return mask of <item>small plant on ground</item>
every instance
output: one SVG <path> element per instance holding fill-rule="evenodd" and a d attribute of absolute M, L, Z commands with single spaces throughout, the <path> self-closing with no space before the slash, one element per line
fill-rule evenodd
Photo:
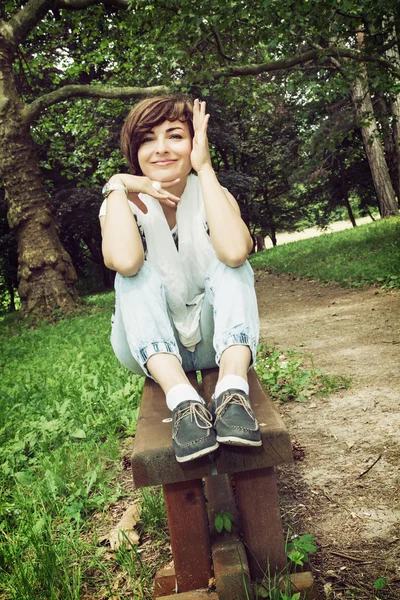
<path fill-rule="evenodd" d="M 328 376 L 313 366 L 312 359 L 295 350 L 288 350 L 284 352 L 261 343 L 257 356 L 256 370 L 266 389 L 273 399 L 283 402 L 295 400 L 301 402 L 313 395 L 325 395 L 336 392 L 340 389 L 347 389 L 350 385 L 350 379 L 340 376 Z M 310 366 L 305 366 L 308 359 Z"/>
<path fill-rule="evenodd" d="M 384 577 L 379 577 L 381 578 L 377 578 L 374 583 L 374 588 L 375 596 L 376 600 L 380 600 L 380 596 L 377 595 L 377 591 L 378 592 L 384 589 L 387 585 L 387 579 Z"/>
<path fill-rule="evenodd" d="M 219 534 L 224 530 L 230 532 L 232 529 L 232 525 L 235 518 L 231 513 L 223 510 L 221 510 L 218 514 L 214 514 L 214 524 L 216 529 Z"/>
<path fill-rule="evenodd" d="M 315 539 L 312 534 L 306 534 L 299 536 L 294 536 L 286 542 L 285 552 L 289 560 L 285 568 L 281 573 L 273 575 L 268 571 L 265 575 L 264 579 L 257 585 L 256 592 L 256 600 L 263 598 L 270 600 L 302 600 L 305 596 L 306 592 L 303 593 L 292 590 L 292 585 L 289 577 L 291 572 L 295 571 L 299 566 L 302 567 L 309 559 L 309 554 L 316 552 Z"/>
<path fill-rule="evenodd" d="M 299 566 L 303 566 L 305 562 L 309 562 L 309 554 L 316 552 L 317 549 L 314 543 L 315 537 L 311 534 L 305 534 L 298 537 L 294 536 L 286 545 L 286 553 L 288 557 L 292 564 Z"/>

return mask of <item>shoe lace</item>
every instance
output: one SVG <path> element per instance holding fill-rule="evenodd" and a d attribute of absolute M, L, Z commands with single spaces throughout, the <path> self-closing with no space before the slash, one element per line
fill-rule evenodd
<path fill-rule="evenodd" d="M 225 396 L 220 406 L 216 409 L 215 414 L 215 420 L 218 420 L 222 415 L 228 404 L 235 404 L 240 406 L 245 409 L 250 418 L 254 421 L 256 420 L 248 401 L 244 396 L 238 393 L 233 393 Z"/>
<path fill-rule="evenodd" d="M 190 415 L 191 422 L 195 421 L 196 425 L 201 429 L 207 429 L 212 427 L 212 416 L 203 403 L 197 402 L 191 402 L 188 407 L 178 412 L 177 417 L 175 424 L 175 427 L 177 427 L 180 421 Z M 206 422 L 205 426 L 199 422 L 199 418 Z"/>

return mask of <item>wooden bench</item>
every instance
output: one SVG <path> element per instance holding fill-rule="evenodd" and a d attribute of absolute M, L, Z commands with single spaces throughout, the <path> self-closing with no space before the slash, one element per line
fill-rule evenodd
<path fill-rule="evenodd" d="M 187 463 L 178 463 L 174 455 L 171 438 L 171 415 L 165 403 L 165 397 L 158 385 L 150 379 L 146 379 L 138 420 L 132 459 L 133 480 L 136 488 L 162 485 L 164 494 L 174 562 L 174 572 L 161 573 L 156 580 L 155 597 L 169 598 L 176 586 L 182 599 L 196 597 L 185 593 L 207 587 L 214 568 L 216 579 L 217 595 L 207 597 L 228 600 L 244 597 L 236 589 L 234 597 L 229 588 L 234 579 L 222 582 L 223 574 L 229 568 L 228 547 L 231 554 L 240 555 L 240 548 L 235 546 L 235 539 L 218 536 L 213 531 L 213 515 L 222 509 L 235 511 L 237 505 L 241 539 L 246 550 L 240 559 L 240 584 L 243 589 L 243 573 L 248 572 L 252 581 L 268 572 L 281 571 L 285 565 L 284 540 L 274 470 L 275 465 L 292 462 L 291 442 L 283 422 L 253 369 L 249 374 L 250 396 L 253 409 L 259 423 L 263 442 L 261 447 L 249 448 L 221 445 L 215 453 Z M 202 396 L 209 402 L 217 380 L 217 369 L 202 372 Z M 189 373 L 190 382 L 198 389 L 196 373 Z M 232 496 L 232 482 L 235 497 Z"/>

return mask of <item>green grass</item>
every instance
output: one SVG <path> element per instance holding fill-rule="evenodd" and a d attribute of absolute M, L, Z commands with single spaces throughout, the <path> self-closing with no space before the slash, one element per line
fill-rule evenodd
<path fill-rule="evenodd" d="M 351 229 L 301 241 L 285 244 L 251 256 L 251 263 L 255 268 L 268 269 L 304 277 L 316 278 L 324 282 L 335 282 L 345 286 L 361 287 L 372 285 L 377 285 L 388 288 L 400 288 L 400 217 L 393 217 Z"/>
<path fill-rule="evenodd" d="M 272 398 L 281 403 L 292 401 L 302 402 L 314 395 L 319 396 L 325 396 L 350 387 L 350 380 L 343 376 L 333 376 L 325 374 L 314 366 L 312 357 L 291 349 L 284 351 L 261 344 L 258 350 L 257 359 L 255 370 Z"/>
<path fill-rule="evenodd" d="M 0 394 L 0 598 L 14 600 L 73 600 L 86 597 L 95 598 L 97 592 L 111 590 L 115 577 L 115 562 L 104 560 L 106 548 L 98 544 L 96 528 L 107 527 L 107 508 L 127 494 L 118 483 L 118 472 L 121 468 L 120 439 L 134 431 L 143 382 L 141 378 L 129 374 L 115 359 L 109 342 L 111 294 L 91 301 L 107 308 L 86 310 L 86 314 L 62 320 L 57 324 L 42 324 L 36 328 L 29 328 L 13 318 L 3 321 L 0 336 L 0 365 L 2 372 L 2 384 Z M 150 580 L 140 555 L 121 551 L 115 560 L 135 581 L 145 577 Z M 140 598 L 143 591 L 134 596 Z"/>

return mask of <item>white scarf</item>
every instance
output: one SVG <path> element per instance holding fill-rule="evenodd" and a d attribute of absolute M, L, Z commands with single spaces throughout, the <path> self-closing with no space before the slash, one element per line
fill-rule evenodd
<path fill-rule="evenodd" d="M 182 344 L 193 352 L 197 343 L 201 340 L 200 325 L 200 316 L 204 299 L 205 277 L 208 267 L 215 253 L 206 229 L 205 211 L 201 187 L 197 176 L 189 175 L 186 186 L 177 209 L 177 225 L 179 241 L 179 250 L 177 250 L 171 232 L 159 201 L 146 194 L 139 194 L 140 199 L 145 203 L 148 210 L 147 215 L 135 207 L 138 223 L 142 228 L 145 236 L 147 248 L 147 259 L 158 269 L 166 294 L 167 303 Z"/>

